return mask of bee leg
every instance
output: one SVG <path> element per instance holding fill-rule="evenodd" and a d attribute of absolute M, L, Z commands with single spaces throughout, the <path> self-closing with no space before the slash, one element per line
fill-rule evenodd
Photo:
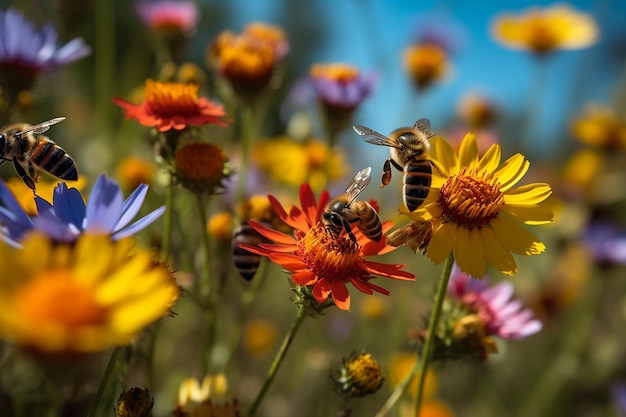
<path fill-rule="evenodd" d="M 356 222 L 360 220 L 359 218 L 356 218 L 350 222 L 349 222 L 343 219 L 344 229 L 352 242 L 353 241 L 355 244 L 357 241 L 356 237 L 352 231 L 352 229 L 350 223 Z"/>
<path fill-rule="evenodd" d="M 35 183 L 31 177 L 29 176 L 24 168 L 19 162 L 17 158 L 13 158 L 13 164 L 16 171 L 19 177 L 23 179 L 24 183 L 34 192 L 36 191 Z"/>
<path fill-rule="evenodd" d="M 384 164 L 383 168 L 383 172 L 381 180 L 382 183 L 380 188 L 382 188 L 386 186 L 390 183 L 392 177 L 391 170 L 391 159 L 387 159 Z"/>

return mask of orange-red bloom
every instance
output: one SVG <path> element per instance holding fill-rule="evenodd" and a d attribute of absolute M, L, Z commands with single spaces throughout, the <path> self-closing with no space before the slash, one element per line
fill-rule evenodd
<path fill-rule="evenodd" d="M 292 207 L 288 213 L 276 199 L 270 195 L 269 200 L 274 210 L 283 221 L 294 229 L 294 237 L 290 236 L 251 220 L 250 225 L 262 235 L 275 243 L 261 243 L 259 247 L 243 245 L 241 247 L 251 252 L 267 257 L 292 273 L 292 279 L 297 285 L 311 287 L 312 293 L 317 302 L 324 303 L 330 296 L 339 309 L 348 310 L 350 306 L 350 297 L 346 284 L 351 283 L 361 292 L 372 295 L 374 291 L 387 295 L 389 291 L 370 282 L 375 275 L 402 280 L 415 280 L 415 275 L 401 270 L 404 266 L 399 264 L 387 264 L 365 260 L 364 257 L 378 255 L 390 252 L 396 248 L 386 244 L 386 237 L 377 242 L 370 240 L 356 228 L 352 229 L 358 241 L 353 242 L 343 234 L 337 238 L 333 237 L 320 221 L 321 215 L 330 198 L 328 192 L 324 191 L 317 203 L 312 190 L 308 184 L 303 184 L 300 189 L 300 202 L 302 208 Z M 394 225 L 390 222 L 384 222 L 383 232 L 387 231 Z"/>
<path fill-rule="evenodd" d="M 116 97 L 112 99 L 116 104 L 124 109 L 126 118 L 134 119 L 144 126 L 155 127 L 161 132 L 169 131 L 170 129 L 181 130 L 190 125 L 198 126 L 212 124 L 226 126 L 225 118 L 226 114 L 223 107 L 203 97 L 198 97 L 198 85 L 194 84 L 175 83 L 150 80 L 146 80 L 144 102 L 140 104 L 135 104 Z"/>

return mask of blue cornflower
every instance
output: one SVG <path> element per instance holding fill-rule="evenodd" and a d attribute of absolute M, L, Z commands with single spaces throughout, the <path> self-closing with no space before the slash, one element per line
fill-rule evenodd
<path fill-rule="evenodd" d="M 128 225 L 139 211 L 146 196 L 148 186 L 144 184 L 140 185 L 127 199 L 123 201 L 122 191 L 117 183 L 101 174 L 91 192 L 86 206 L 79 191 L 75 188 L 68 188 L 65 183 L 61 183 L 54 189 L 53 204 L 37 196 L 35 198 L 38 211 L 38 216 L 29 217 L 3 182 L 0 183 L 0 238 L 14 246 L 20 246 L 20 241 L 27 232 L 35 230 L 45 233 L 54 241 L 63 242 L 74 242 L 82 233 L 101 234 L 110 234 L 113 240 L 121 239 L 132 235 L 145 228 L 163 214 L 165 207 L 160 207 L 132 224 Z"/>
<path fill-rule="evenodd" d="M 48 24 L 39 29 L 35 27 L 34 23 L 26 19 L 23 14 L 11 7 L 4 11 L 0 10 L 0 84 L 4 89 L 8 89 L 13 94 L 29 89 L 35 80 L 38 73 L 52 70 L 60 66 L 80 59 L 90 54 L 92 49 L 81 38 L 76 38 L 61 47 L 57 47 L 57 34 L 53 27 Z"/>

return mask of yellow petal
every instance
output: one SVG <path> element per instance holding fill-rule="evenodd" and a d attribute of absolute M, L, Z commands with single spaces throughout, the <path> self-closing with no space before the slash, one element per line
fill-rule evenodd
<path fill-rule="evenodd" d="M 478 172 L 494 172 L 500 164 L 501 156 L 501 147 L 497 144 L 492 144 L 480 160 L 478 164 Z"/>
<path fill-rule="evenodd" d="M 500 209 L 500 213 L 504 213 L 521 222 L 530 225 L 537 225 L 546 224 L 552 222 L 554 217 L 553 212 L 549 209 L 540 205 L 507 204 L 504 204 Z"/>
<path fill-rule="evenodd" d="M 508 275 L 513 275 L 517 273 L 517 266 L 510 252 L 504 248 L 491 228 L 488 226 L 480 229 L 485 248 L 485 254 L 488 262 L 496 269 Z"/>
<path fill-rule="evenodd" d="M 467 133 L 464 138 L 460 146 L 459 153 L 459 162 L 461 167 L 467 167 L 472 168 L 477 164 L 478 160 L 478 146 L 474 135 L 470 133 Z"/>
<path fill-rule="evenodd" d="M 436 230 L 433 231 L 433 235 L 428 245 L 427 256 L 435 263 L 443 262 L 451 253 L 456 238 L 457 226 L 453 223 L 445 223 Z"/>
<path fill-rule="evenodd" d="M 502 218 L 497 218 L 491 221 L 491 223 L 494 232 L 501 244 L 508 250 L 521 255 L 526 255 L 528 256 L 538 254 L 545 250 L 545 245 L 537 238 L 523 227 L 516 223 Z"/>
<path fill-rule="evenodd" d="M 529 161 L 525 160 L 524 156 L 518 153 L 512 156 L 499 167 L 494 173 L 500 184 L 500 190 L 503 192 L 507 190 L 517 183 L 526 173 L 530 165 Z"/>
<path fill-rule="evenodd" d="M 484 277 L 486 266 L 486 261 L 484 253 L 484 248 L 479 229 L 473 229 L 459 228 L 457 235 L 457 239 L 454 248 L 455 261 L 462 271 L 478 279 Z"/>
<path fill-rule="evenodd" d="M 543 201 L 552 194 L 551 188 L 548 184 L 542 183 L 534 183 L 518 187 L 507 191 L 504 195 L 504 201 L 508 204 L 536 204 Z"/>
<path fill-rule="evenodd" d="M 450 176 L 458 171 L 458 159 L 451 145 L 446 141 L 440 138 L 435 138 L 431 141 L 432 149 L 431 154 L 432 154 L 431 158 L 434 160 L 441 175 L 446 178 Z"/>

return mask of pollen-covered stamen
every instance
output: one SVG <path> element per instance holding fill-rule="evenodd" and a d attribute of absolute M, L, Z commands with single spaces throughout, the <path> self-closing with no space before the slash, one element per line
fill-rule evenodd
<path fill-rule="evenodd" d="M 467 228 L 481 227 L 487 224 L 498 215 L 500 209 L 504 203 L 503 194 L 500 190 L 500 185 L 492 174 L 485 172 L 479 173 L 474 170 L 469 170 L 464 167 L 457 175 L 450 177 L 442 187 L 439 202 L 445 218 Z"/>
<path fill-rule="evenodd" d="M 147 105 L 154 114 L 165 116 L 193 114 L 197 112 L 198 94 L 199 85 L 193 84 L 171 83 L 147 80 L 145 88 L 145 100 Z"/>
<path fill-rule="evenodd" d="M 361 275 L 362 271 L 358 265 L 360 248 L 359 245 L 344 237 L 335 237 L 322 224 L 318 224 L 310 229 L 303 238 L 299 240 L 297 254 L 303 261 L 311 271 L 315 273 L 317 277 L 338 278 Z"/>

